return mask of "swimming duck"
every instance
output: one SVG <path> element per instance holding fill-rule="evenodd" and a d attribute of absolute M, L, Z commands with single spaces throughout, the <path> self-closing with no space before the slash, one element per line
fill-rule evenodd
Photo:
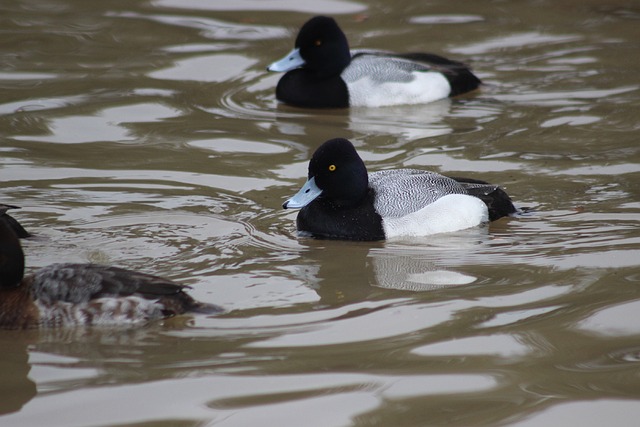
<path fill-rule="evenodd" d="M 432 172 L 414 169 L 394 169 L 368 173 L 365 165 L 350 141 L 340 138 L 325 141 L 314 153 L 309 163 L 308 179 L 300 191 L 282 205 L 284 209 L 301 208 L 297 218 L 297 228 L 302 234 L 322 238 L 353 240 L 377 240 L 405 236 L 423 236 L 465 229 L 515 213 L 516 209 L 507 193 L 498 187 L 483 181 L 466 178 L 451 178 Z"/>
<path fill-rule="evenodd" d="M 115 326 L 120 325 L 132 325 L 188 312 L 214 314 L 223 310 L 218 306 L 197 302 L 184 291 L 185 287 L 163 278 L 110 266 L 91 264 L 54 264 L 40 269 L 31 275 L 24 277 L 24 254 L 17 236 L 6 223 L 0 221 L 0 328 L 15 329 L 93 325 Z"/>
<path fill-rule="evenodd" d="M 469 92 L 478 88 L 481 82 L 465 64 L 430 53 L 406 53 L 400 54 L 376 50 L 349 50 L 347 38 L 332 17 L 317 16 L 312 18 L 301 27 L 295 42 L 295 48 L 283 58 L 266 67 L 270 71 L 287 72 L 279 81 L 276 88 L 276 98 L 285 103 L 301 107 L 316 108 L 373 107 L 406 104 L 416 104 L 427 103 Z"/>
<path fill-rule="evenodd" d="M 19 238 L 26 238 L 31 236 L 31 234 L 25 230 L 19 222 L 7 213 L 8 210 L 13 209 L 20 209 L 20 207 L 4 204 L 0 204 L 0 222 L 3 222 L 9 226 Z"/>

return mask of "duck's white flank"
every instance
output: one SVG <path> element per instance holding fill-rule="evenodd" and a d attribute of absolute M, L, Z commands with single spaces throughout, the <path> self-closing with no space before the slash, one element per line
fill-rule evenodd
<path fill-rule="evenodd" d="M 424 236 L 442 233 L 452 232 L 476 226 L 489 221 L 487 208 L 483 201 L 473 196 L 461 194 L 450 194 L 442 197 L 418 211 L 396 218 L 383 218 L 383 227 L 386 238 L 390 238 L 402 236 Z"/>
<path fill-rule="evenodd" d="M 404 105 L 428 103 L 447 98 L 452 89 L 448 81 L 442 74 L 435 72 L 413 72 L 414 80 L 410 82 L 387 82 L 383 83 L 376 81 L 369 77 L 363 77 L 355 81 L 347 83 L 349 98 L 349 105 L 353 107 L 379 107 L 397 105 Z"/>
<path fill-rule="evenodd" d="M 441 99 L 447 98 L 451 91 L 451 86 L 445 76 L 438 72 L 429 70 L 429 66 L 401 58 L 385 56 L 385 54 L 372 54 L 355 55 L 350 65 L 346 67 L 341 76 L 347 85 L 349 96 L 349 104 L 353 107 L 363 106 L 374 107 L 407 104 L 429 103 Z"/>

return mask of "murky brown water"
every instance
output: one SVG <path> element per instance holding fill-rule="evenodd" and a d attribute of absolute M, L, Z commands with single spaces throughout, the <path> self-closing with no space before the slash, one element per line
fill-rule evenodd
<path fill-rule="evenodd" d="M 196 298 L 225 306 L 230 312 L 220 317 L 179 318 L 135 330 L 1 331 L 0 426 L 252 426 L 350 426 L 637 425 L 640 414 L 640 162 L 639 4 L 625 1 L 375 1 L 370 4 L 332 0 L 258 2 L 253 0 L 31 1 L 2 3 L 0 94 L 1 202 L 24 206 L 15 216 L 38 237 L 25 242 L 28 266 L 37 267 L 58 261 L 102 262 L 159 274 L 192 286 Z M 325 138 L 350 137 L 371 169 L 407 166 L 484 179 L 504 185 L 520 206 L 536 207 L 534 214 L 499 221 L 487 228 L 417 240 L 364 243 L 317 241 L 295 238 L 293 212 L 280 210 L 281 203 L 303 183 L 310 154 Z M 264 68 L 291 48 L 296 30 L 311 14 L 334 14 L 355 47 L 373 47 L 403 51 L 429 51 L 470 62 L 487 85 L 481 93 L 425 106 L 309 112 L 276 104 L 273 93 L 279 75 L 265 73 Z"/>

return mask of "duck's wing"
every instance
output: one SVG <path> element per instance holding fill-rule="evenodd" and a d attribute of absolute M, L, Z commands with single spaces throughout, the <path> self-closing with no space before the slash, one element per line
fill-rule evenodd
<path fill-rule="evenodd" d="M 511 215 L 517 212 L 517 209 L 514 205 L 509 195 L 500 187 L 484 181 L 469 178 L 457 177 L 450 177 L 462 185 L 468 193 L 482 200 L 487 206 L 489 213 L 489 217 L 490 221 L 494 221 L 500 218 Z"/>
<path fill-rule="evenodd" d="M 412 81 L 417 77 L 411 73 L 432 71 L 428 64 L 423 64 L 406 59 L 388 52 L 369 50 L 359 50 L 352 54 L 352 59 L 350 64 L 341 74 L 342 79 L 347 83 L 351 83 L 366 77 L 370 78 L 375 83 L 386 83 L 391 82 L 406 83 Z"/>
<path fill-rule="evenodd" d="M 44 304 L 51 304 L 61 301 L 77 304 L 97 299 L 110 297 L 114 298 L 134 296 L 162 303 L 167 314 L 176 314 L 188 311 L 202 311 L 209 312 L 218 311 L 218 307 L 197 302 L 184 291 L 185 287 L 169 280 L 156 276 L 115 267 L 92 264 L 54 264 L 36 271 L 30 278 L 31 286 L 31 291 L 35 299 Z"/>
<path fill-rule="evenodd" d="M 461 184 L 450 178 L 436 173 L 421 170 L 409 169 L 396 169 L 369 173 L 369 186 L 375 191 L 375 200 L 374 205 L 377 212 L 384 218 L 396 218 L 404 216 L 419 210 L 448 194 L 466 194 L 465 190 Z"/>
<path fill-rule="evenodd" d="M 416 78 L 414 72 L 435 72 L 440 73 L 446 77 L 450 84 L 451 88 L 450 96 L 454 96 L 477 89 L 482 82 L 478 77 L 474 75 L 470 67 L 462 62 L 456 61 L 431 53 L 406 53 L 400 54 L 376 50 L 353 50 L 352 55 L 352 61 L 342 74 L 342 78 L 348 83 L 355 81 L 365 76 L 370 76 L 375 82 L 386 82 L 390 81 L 409 82 Z"/>

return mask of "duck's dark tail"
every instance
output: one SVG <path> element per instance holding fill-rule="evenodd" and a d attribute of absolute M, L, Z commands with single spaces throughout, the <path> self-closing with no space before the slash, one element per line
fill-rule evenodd
<path fill-rule="evenodd" d="M 517 210 L 508 194 L 504 190 L 497 186 L 484 181 L 469 178 L 451 177 L 453 179 L 462 184 L 469 194 L 481 199 L 488 207 L 490 221 L 494 221 L 500 218 L 514 214 Z"/>
<path fill-rule="evenodd" d="M 473 73 L 470 67 L 463 63 L 446 58 L 438 55 L 427 53 L 408 53 L 397 55 L 406 59 L 419 62 L 426 64 L 435 71 L 442 73 L 447 79 L 451 87 L 451 92 L 448 96 L 452 97 L 472 91 L 478 88 L 482 83 L 480 79 Z"/>
<path fill-rule="evenodd" d="M 443 73 L 448 80 L 451 86 L 451 92 L 449 96 L 452 97 L 466 93 L 478 89 L 482 82 L 469 68 L 465 67 L 451 69 L 447 72 Z"/>
<path fill-rule="evenodd" d="M 110 280 L 103 280 L 103 288 L 100 293 L 123 295 L 135 294 L 144 298 L 157 301 L 163 305 L 163 314 L 167 317 L 186 313 L 219 314 L 225 311 L 222 307 L 198 301 L 193 298 L 186 292 L 190 287 L 181 285 L 160 277 L 121 269 L 114 267 L 105 267 L 110 273 Z M 119 284 L 113 279 L 123 276 Z"/>
<path fill-rule="evenodd" d="M 225 311 L 223 308 L 217 305 L 200 302 L 195 300 L 186 293 L 182 293 L 172 298 L 163 298 L 158 301 L 164 305 L 163 314 L 168 317 L 185 313 L 193 313 L 211 315 L 221 314 Z"/>

